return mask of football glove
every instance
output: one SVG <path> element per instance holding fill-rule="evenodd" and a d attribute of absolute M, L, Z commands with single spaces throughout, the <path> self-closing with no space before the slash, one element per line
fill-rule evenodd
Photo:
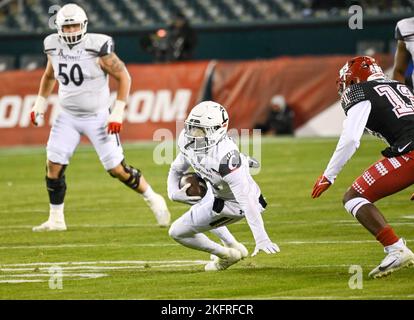
<path fill-rule="evenodd" d="M 253 256 L 252 257 L 256 255 L 261 251 L 263 251 L 268 254 L 274 254 L 280 252 L 280 249 L 277 244 L 274 243 L 269 239 L 258 243 L 257 243 L 254 251 L 251 256 Z"/>
<path fill-rule="evenodd" d="M 38 95 L 36 99 L 35 103 L 31 110 L 30 117 L 32 123 L 36 126 L 38 126 L 44 117 L 44 114 L 46 110 L 47 106 L 47 99 L 42 96 Z"/>
<path fill-rule="evenodd" d="M 201 200 L 201 197 L 199 196 L 188 196 L 186 192 L 189 187 L 190 189 L 191 185 L 190 183 L 187 183 L 180 189 L 174 193 L 172 194 L 171 199 L 174 201 L 192 205 L 196 204 L 197 202 Z"/>
<path fill-rule="evenodd" d="M 313 198 L 317 198 L 330 187 L 332 183 L 322 174 L 317 180 L 314 185 L 311 196 Z"/>
<path fill-rule="evenodd" d="M 109 134 L 116 134 L 120 132 L 122 128 L 122 126 L 124 110 L 126 104 L 125 102 L 120 100 L 116 100 L 113 108 L 111 113 L 108 118 L 107 123 L 107 130 Z"/>

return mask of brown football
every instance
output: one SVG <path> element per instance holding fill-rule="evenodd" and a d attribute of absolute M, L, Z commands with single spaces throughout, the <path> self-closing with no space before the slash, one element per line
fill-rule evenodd
<path fill-rule="evenodd" d="M 190 183 L 191 185 L 187 190 L 186 192 L 188 196 L 197 196 L 204 197 L 207 191 L 207 186 L 206 182 L 202 177 L 195 173 L 185 173 L 180 179 L 179 183 L 179 187 L 180 189 L 186 184 Z"/>

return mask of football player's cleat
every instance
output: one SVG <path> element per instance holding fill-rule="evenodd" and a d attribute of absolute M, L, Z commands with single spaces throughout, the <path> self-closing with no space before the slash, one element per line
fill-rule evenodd
<path fill-rule="evenodd" d="M 32 231 L 34 232 L 38 232 L 57 231 L 66 231 L 67 229 L 66 225 L 64 221 L 54 221 L 49 219 L 49 220 L 42 224 L 38 226 L 32 228 Z"/>
<path fill-rule="evenodd" d="M 384 277 L 389 275 L 393 272 L 403 268 L 413 266 L 414 264 L 414 254 L 410 249 L 406 247 L 404 239 L 400 239 L 397 247 L 396 245 L 392 245 L 383 249 L 388 254 L 378 266 L 369 273 L 369 277 L 374 278 L 379 278 Z"/>
<path fill-rule="evenodd" d="M 164 199 L 161 195 L 157 194 L 156 194 L 150 199 L 146 199 L 144 198 L 153 212 L 157 220 L 159 226 L 164 227 L 168 227 L 170 224 L 171 216 Z"/>
<path fill-rule="evenodd" d="M 239 250 L 231 248 L 228 248 L 228 252 L 226 256 L 222 258 L 214 259 L 216 260 L 211 261 L 205 265 L 205 271 L 219 271 L 224 270 L 228 268 L 242 259 L 242 255 Z"/>
<path fill-rule="evenodd" d="M 246 247 L 241 243 L 240 242 L 236 242 L 230 245 L 223 245 L 228 248 L 232 248 L 238 250 L 241 254 L 241 259 L 243 259 L 247 257 L 248 255 L 248 251 Z M 213 254 L 210 255 L 210 260 L 216 260 L 220 258 Z"/>

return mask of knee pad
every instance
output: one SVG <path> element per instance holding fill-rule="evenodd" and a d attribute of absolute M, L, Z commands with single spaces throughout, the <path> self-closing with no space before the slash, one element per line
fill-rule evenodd
<path fill-rule="evenodd" d="M 62 166 L 58 174 L 58 179 L 64 176 L 65 171 L 67 167 L 67 165 L 62 165 Z M 46 169 L 46 175 L 48 172 L 48 168 L 46 164 L 45 171 Z"/>
<path fill-rule="evenodd" d="M 125 172 L 131 175 L 130 176 L 127 180 L 123 181 L 121 180 L 123 183 L 132 189 L 136 190 L 140 183 L 141 171 L 129 165 L 123 160 L 121 163 L 124 171 Z M 113 175 L 110 171 L 109 173 L 112 177 L 117 178 L 117 176 Z"/>
<path fill-rule="evenodd" d="M 357 212 L 362 206 L 366 204 L 370 204 L 371 202 L 365 198 L 359 197 L 355 197 L 357 198 L 353 198 L 347 201 L 344 206 L 347 212 L 348 212 L 354 216 L 355 218 L 357 213 Z"/>

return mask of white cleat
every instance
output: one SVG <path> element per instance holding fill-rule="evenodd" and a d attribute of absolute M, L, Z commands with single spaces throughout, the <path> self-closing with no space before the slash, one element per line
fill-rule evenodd
<path fill-rule="evenodd" d="M 369 277 L 374 278 L 379 278 L 387 276 L 394 272 L 403 268 L 409 267 L 414 265 L 414 255 L 412 251 L 405 245 L 405 239 L 401 239 L 395 244 L 387 247 L 383 250 L 388 254 L 378 266 L 369 273 Z"/>
<path fill-rule="evenodd" d="M 159 226 L 163 227 L 167 227 L 170 225 L 171 217 L 170 213 L 167 207 L 166 203 L 164 199 L 161 195 L 157 194 L 155 194 L 150 201 L 150 199 L 145 199 L 145 200 L 148 204 L 150 208 L 153 212 L 157 220 Z"/>
<path fill-rule="evenodd" d="M 241 253 L 237 250 L 229 247 L 227 256 L 226 257 L 220 258 L 214 259 L 216 260 L 211 261 L 205 265 L 205 271 L 219 271 L 224 270 L 228 268 L 242 259 Z"/>
<path fill-rule="evenodd" d="M 238 250 L 241 254 L 242 259 L 246 258 L 248 255 L 248 251 L 246 247 L 241 243 L 240 242 L 236 242 L 232 244 L 225 247 L 232 248 Z"/>
<path fill-rule="evenodd" d="M 230 245 L 223 245 L 228 248 L 232 248 L 238 250 L 241 254 L 241 259 L 243 259 L 247 257 L 248 255 L 248 251 L 246 247 L 241 243 L 240 242 L 236 242 Z M 219 259 L 216 255 L 212 254 L 210 256 L 210 260 L 214 260 Z"/>
<path fill-rule="evenodd" d="M 33 227 L 32 230 L 34 232 L 39 232 L 58 231 L 66 231 L 67 229 L 66 225 L 64 221 L 55 221 L 49 220 L 44 223 L 38 226 Z"/>

